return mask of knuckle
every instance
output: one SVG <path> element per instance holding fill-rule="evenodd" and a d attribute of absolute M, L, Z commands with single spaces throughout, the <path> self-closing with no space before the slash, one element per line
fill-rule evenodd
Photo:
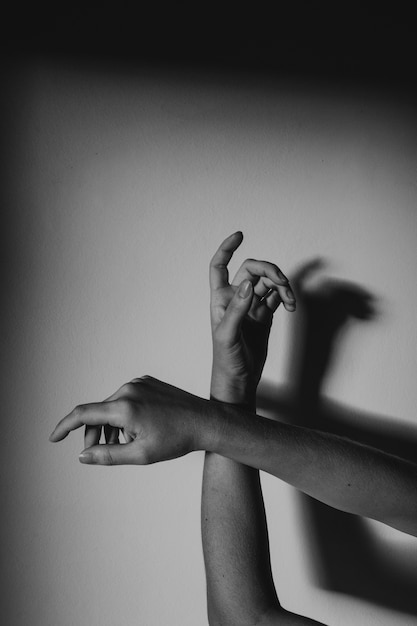
<path fill-rule="evenodd" d="M 84 413 L 85 409 L 83 405 L 77 405 L 73 410 L 73 415 L 78 418 L 80 418 Z"/>
<path fill-rule="evenodd" d="M 128 395 L 132 393 L 134 391 L 135 387 L 132 381 L 127 383 L 125 383 L 121 388 L 121 392 L 124 394 Z"/>
<path fill-rule="evenodd" d="M 209 265 L 209 267 L 218 269 L 223 269 L 227 266 L 226 265 L 224 257 L 225 251 L 220 248 L 219 248 L 210 260 Z"/>
<path fill-rule="evenodd" d="M 131 400 L 127 399 L 120 399 L 116 401 L 119 409 L 120 413 L 125 419 L 130 420 L 132 416 L 133 412 L 133 404 Z"/>
<path fill-rule="evenodd" d="M 143 375 L 140 380 L 145 383 L 147 382 L 150 383 L 154 382 L 156 379 L 150 375 Z"/>

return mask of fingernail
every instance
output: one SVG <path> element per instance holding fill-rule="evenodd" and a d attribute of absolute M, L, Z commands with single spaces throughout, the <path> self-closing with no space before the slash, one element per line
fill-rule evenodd
<path fill-rule="evenodd" d="M 252 285 L 250 281 L 246 279 L 239 287 L 238 291 L 238 295 L 243 299 L 248 297 L 251 292 Z"/>
<path fill-rule="evenodd" d="M 79 456 L 79 461 L 82 463 L 88 463 L 90 464 L 95 462 L 94 459 L 94 455 L 91 453 L 87 451 L 83 451 Z"/>

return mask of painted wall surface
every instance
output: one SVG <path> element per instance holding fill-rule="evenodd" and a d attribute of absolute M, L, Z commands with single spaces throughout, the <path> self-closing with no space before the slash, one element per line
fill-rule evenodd
<path fill-rule="evenodd" d="M 133 377 L 150 374 L 206 398 L 208 394 L 211 359 L 207 274 L 208 261 L 222 239 L 240 228 L 246 237 L 232 264 L 232 273 L 247 256 L 274 261 L 288 274 L 320 257 L 323 265 L 312 272 L 312 290 L 331 276 L 333 289 L 345 290 L 363 304 L 372 295 L 376 313 L 363 320 L 350 310 L 320 390 L 334 414 L 367 426 L 376 435 L 392 424 L 393 438 L 416 442 L 416 381 L 417 154 L 415 110 L 395 94 L 357 89 L 353 91 L 280 81 L 249 80 L 239 74 L 210 76 L 152 71 L 102 72 L 99 68 L 39 63 L 18 73 L 9 94 L 9 110 L 3 291 L 5 302 L 3 437 L 4 455 L 2 512 L 4 623 L 13 626 L 205 625 L 205 585 L 199 521 L 202 452 L 156 466 L 106 468 L 82 466 L 76 458 L 83 447 L 81 431 L 52 446 L 47 438 L 55 423 L 77 404 L 102 399 Z M 369 520 L 358 526 L 349 519 L 316 514 L 294 490 L 271 476 L 263 477 L 276 588 L 284 607 L 332 625 L 401 626 L 417 624 L 417 604 L 412 592 L 417 570 L 417 541 Z M 265 415 L 274 411 L 271 401 L 289 402 L 297 343 L 297 318 L 279 310 L 274 324 L 262 390 Z M 330 552 L 325 545 L 330 523 L 339 525 Z M 326 577 L 326 557 L 334 562 Z"/>

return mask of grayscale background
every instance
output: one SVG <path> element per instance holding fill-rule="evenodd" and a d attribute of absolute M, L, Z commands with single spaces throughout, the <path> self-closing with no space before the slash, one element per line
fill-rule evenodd
<path fill-rule="evenodd" d="M 222 239 L 240 228 L 246 237 L 232 264 L 232 272 L 247 256 L 274 261 L 289 275 L 320 256 L 323 265 L 313 273 L 312 291 L 326 278 L 366 291 L 375 300 L 375 315 L 348 315 L 320 391 L 340 419 L 365 421 L 371 435 L 389 427 L 400 442 L 416 442 L 416 376 L 417 160 L 415 95 L 410 76 L 412 48 L 406 16 L 366 14 L 342 11 L 328 15 L 332 27 L 326 29 L 321 15 L 302 15 L 302 7 L 279 22 L 266 15 L 246 16 L 245 30 L 234 29 L 208 11 L 190 17 L 192 28 L 161 26 L 160 17 L 104 19 L 104 26 L 71 14 L 54 20 L 51 27 L 17 29 L 3 58 L 5 97 L 3 105 L 3 252 L 2 537 L 3 623 L 9 626 L 114 626 L 205 625 L 205 585 L 199 521 L 202 452 L 155 467 L 83 467 L 76 458 L 83 447 L 81 431 L 52 446 L 47 438 L 55 423 L 78 403 L 101 400 L 133 377 L 149 374 L 207 398 L 211 363 L 207 273 L 208 261 Z M 263 476 L 274 575 L 280 600 L 286 608 L 336 626 L 410 626 L 417 623 L 417 604 L 411 597 L 417 569 L 417 539 L 364 520 L 355 553 L 349 519 L 339 518 L 340 532 L 333 540 L 333 574 L 325 574 L 321 538 L 332 530 L 325 516 L 316 519 L 295 491 L 274 478 Z M 269 357 L 264 373 L 262 413 L 269 416 L 273 402 L 290 402 L 297 319 L 279 310 L 271 337 Z M 380 576 L 376 589 L 355 579 L 369 567 Z M 308 23 L 315 16 L 320 29 L 310 30 Z"/>

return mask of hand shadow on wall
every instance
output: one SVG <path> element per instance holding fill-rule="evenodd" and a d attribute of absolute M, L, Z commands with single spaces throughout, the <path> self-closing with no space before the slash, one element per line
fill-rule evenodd
<path fill-rule="evenodd" d="M 267 410 L 270 417 L 341 435 L 379 448 L 415 462 L 417 446 L 417 428 L 386 417 L 364 412 L 327 400 L 321 392 L 325 376 L 336 356 L 342 336 L 356 320 L 369 321 L 376 317 L 375 300 L 371 294 L 353 283 L 327 279 L 315 286 L 310 284 L 324 264 L 318 259 L 304 265 L 290 281 L 297 295 L 297 312 L 292 330 L 290 374 L 291 387 L 287 388 L 263 381 L 258 392 L 258 409 Z M 318 565 L 316 576 L 322 588 L 347 594 L 402 612 L 417 614 L 417 600 L 415 576 L 417 569 L 417 542 L 415 550 L 399 545 L 388 545 L 376 535 L 364 519 L 334 509 L 310 497 L 300 493 L 301 504 L 313 562 Z"/>

